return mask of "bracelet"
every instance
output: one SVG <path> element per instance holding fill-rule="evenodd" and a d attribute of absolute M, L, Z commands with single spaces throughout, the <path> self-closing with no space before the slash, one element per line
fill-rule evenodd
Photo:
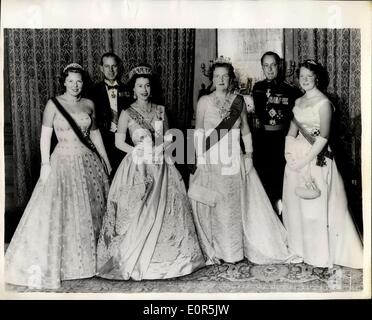
<path fill-rule="evenodd" d="M 50 162 L 42 162 L 41 165 L 42 166 L 46 165 L 50 165 Z"/>

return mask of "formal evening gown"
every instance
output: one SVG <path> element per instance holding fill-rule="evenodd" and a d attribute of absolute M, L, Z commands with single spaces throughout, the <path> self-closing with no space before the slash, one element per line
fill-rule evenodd
<path fill-rule="evenodd" d="M 330 267 L 334 264 L 356 268 L 363 268 L 363 246 L 349 211 L 343 181 L 337 169 L 335 161 L 325 157 L 325 166 L 316 165 L 317 158 L 299 172 L 293 171 L 286 165 L 283 190 L 283 221 L 288 233 L 289 247 L 307 263 L 319 267 Z M 320 122 L 319 113 L 319 108 L 323 100 L 307 108 L 294 107 L 293 112 L 296 119 L 311 135 L 315 136 L 319 135 Z M 321 192 L 320 197 L 313 199 L 302 199 L 295 194 L 296 187 L 301 186 L 310 175 L 313 179 Z M 311 145 L 300 132 L 293 145 L 294 157 L 300 159 L 311 149 Z"/>
<path fill-rule="evenodd" d="M 53 124 L 58 141 L 50 159 L 51 171 L 45 183 L 38 181 L 8 248 L 5 255 L 5 282 L 17 285 L 39 288 L 54 289 L 60 287 L 60 281 L 73 279 L 93 277 L 96 273 L 96 245 L 106 205 L 107 194 L 109 189 L 109 182 L 99 157 L 82 144 L 63 116 L 57 111 Z M 82 130 L 88 132 L 91 125 L 91 119 L 88 113 L 81 112 L 70 114 Z"/>
<path fill-rule="evenodd" d="M 250 261 L 257 264 L 283 263 L 291 260 L 293 256 L 288 250 L 286 240 L 286 231 L 273 209 L 254 167 L 246 175 L 240 148 L 240 134 L 232 134 L 233 130 L 240 130 L 241 122 L 240 117 L 235 123 L 232 129 L 217 143 L 210 148 L 206 155 L 207 164 L 198 164 L 195 174 L 191 175 L 189 192 L 196 226 L 202 249 L 208 264 L 217 263 L 221 260 L 232 263 L 246 258 Z M 215 128 L 221 122 L 220 109 L 215 105 L 213 93 L 200 99 L 198 103 L 206 105 L 203 127 L 207 130 Z M 230 164 L 219 156 L 223 154 L 232 154 L 232 145 L 239 146 L 239 151 L 235 160 L 232 156 Z M 234 160 L 238 165 L 238 170 L 232 173 L 226 174 L 221 170 L 233 165 Z M 230 101 L 230 105 L 236 96 L 232 95 Z M 200 190 L 201 191 L 191 194 L 191 190 Z"/>
<path fill-rule="evenodd" d="M 164 279 L 186 275 L 205 265 L 205 262 L 198 241 L 191 212 L 191 208 L 182 178 L 174 165 L 166 162 L 155 164 L 148 163 L 136 164 L 130 152 L 123 160 L 119 166 L 111 185 L 108 197 L 107 211 L 103 221 L 103 227 L 98 244 L 98 276 L 105 278 L 121 280 Z M 132 140 L 135 145 L 142 142 L 146 137 L 151 138 L 149 131 L 144 131 L 140 121 L 136 118 L 136 114 L 130 113 L 128 128 Z M 158 105 L 156 115 L 144 120 L 154 126 L 155 121 L 163 120 L 164 107 Z"/>

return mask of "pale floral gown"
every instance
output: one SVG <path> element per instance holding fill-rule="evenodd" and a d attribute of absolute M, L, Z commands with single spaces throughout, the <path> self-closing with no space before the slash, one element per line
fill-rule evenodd
<path fill-rule="evenodd" d="M 189 192 L 196 226 L 202 249 L 208 264 L 219 263 L 220 259 L 231 263 L 239 261 L 245 258 L 254 263 L 260 264 L 281 263 L 290 261 L 294 256 L 288 251 L 285 229 L 274 211 L 254 167 L 247 174 L 245 173 L 244 162 L 239 150 L 238 158 L 232 158 L 230 163 L 220 158 L 220 154 L 232 154 L 232 145 L 239 146 L 241 119 L 239 118 L 229 132 L 207 152 L 207 164 L 198 165 L 196 172 L 190 178 L 190 187 Z M 214 101 L 213 94 L 201 98 L 198 104 L 206 104 L 203 127 L 206 130 L 215 128 L 222 120 L 219 109 Z M 238 170 L 233 173 L 222 172 L 222 169 L 231 166 L 234 161 L 238 163 Z M 202 196 L 202 191 L 191 196 L 190 192 L 195 186 L 205 188 Z M 230 95 L 230 107 L 236 95 Z M 237 135 L 232 134 L 233 130 L 239 130 Z M 209 199 L 204 199 L 207 194 Z"/>
<path fill-rule="evenodd" d="M 325 166 L 316 166 L 317 157 L 299 173 L 286 166 L 285 171 L 283 191 L 283 220 L 288 233 L 289 246 L 298 256 L 302 257 L 306 263 L 320 267 L 330 267 L 334 264 L 357 268 L 363 268 L 363 246 L 348 209 L 347 200 L 343 182 L 337 169 L 335 161 L 325 157 Z M 319 135 L 320 124 L 319 109 L 324 99 L 304 110 L 295 105 L 293 112 L 295 117 L 309 133 L 314 136 Z M 300 199 L 295 192 L 295 187 L 303 186 L 305 181 L 311 175 L 321 192 L 320 198 L 312 199 Z M 295 158 L 301 159 L 311 149 L 311 145 L 300 132 L 295 140 Z"/>
<path fill-rule="evenodd" d="M 164 162 L 160 164 L 137 164 L 133 161 L 132 154 L 128 154 L 120 164 L 113 180 L 108 197 L 108 204 L 98 245 L 98 276 L 111 279 L 123 280 L 162 279 L 186 275 L 205 265 L 205 262 L 200 249 L 195 229 L 190 206 L 183 181 L 175 166 Z M 136 145 L 141 142 L 146 134 L 151 137 L 149 131 L 145 132 L 135 115 L 131 114 L 128 126 L 129 132 L 133 142 Z M 153 117 L 146 120 L 153 126 L 155 122 L 164 119 L 164 106 L 156 106 L 157 111 Z"/>
<path fill-rule="evenodd" d="M 54 289 L 60 287 L 60 280 L 66 280 L 93 277 L 96 273 L 96 245 L 106 205 L 106 200 L 109 187 L 109 181 L 98 156 L 82 144 L 63 116 L 57 111 L 53 124 L 58 142 L 51 156 L 51 171 L 45 183 L 38 181 L 5 255 L 5 282 L 17 285 L 39 288 Z M 89 114 L 82 112 L 70 114 L 83 131 L 89 132 L 91 121 Z"/>

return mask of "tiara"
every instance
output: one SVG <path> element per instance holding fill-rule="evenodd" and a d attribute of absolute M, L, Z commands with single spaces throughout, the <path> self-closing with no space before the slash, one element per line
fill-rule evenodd
<path fill-rule="evenodd" d="M 308 59 L 304 62 L 310 63 L 308 64 L 319 65 L 315 60 L 311 59 Z"/>
<path fill-rule="evenodd" d="M 152 73 L 151 68 L 144 66 L 140 66 L 133 68 L 129 73 L 129 79 L 131 79 L 135 74 L 146 75 L 151 75 Z"/>
<path fill-rule="evenodd" d="M 66 72 L 67 69 L 73 68 L 77 69 L 84 70 L 82 66 L 77 63 L 72 63 L 68 65 L 63 69 L 63 72 Z"/>
<path fill-rule="evenodd" d="M 232 64 L 231 59 L 232 58 L 226 57 L 225 57 L 222 55 L 220 56 L 213 61 L 213 64 L 220 63 Z"/>

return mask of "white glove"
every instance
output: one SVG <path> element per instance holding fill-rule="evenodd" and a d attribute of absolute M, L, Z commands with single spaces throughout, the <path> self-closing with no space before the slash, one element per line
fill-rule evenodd
<path fill-rule="evenodd" d="M 245 158 L 244 156 L 244 162 L 245 174 L 247 175 L 249 173 L 253 166 L 253 161 L 251 157 L 246 156 Z"/>
<path fill-rule="evenodd" d="M 285 139 L 285 148 L 284 155 L 287 162 L 290 167 L 294 164 L 294 155 L 293 157 L 294 149 L 294 143 L 296 139 L 292 136 L 286 136 Z"/>
<path fill-rule="evenodd" d="M 108 176 L 110 174 L 112 169 L 106 152 L 102 139 L 99 129 L 95 129 L 97 130 L 91 130 L 90 133 L 90 138 L 97 150 L 100 155 L 105 162 L 106 166 L 108 173 L 107 171 Z"/>
<path fill-rule="evenodd" d="M 141 142 L 141 144 L 137 144 L 136 146 L 132 148 L 131 153 L 133 161 L 138 164 L 143 163 L 144 151 L 144 146 Z"/>
<path fill-rule="evenodd" d="M 40 176 L 39 178 L 41 182 L 42 183 L 44 184 L 47 180 L 51 171 L 51 165 L 48 163 L 44 163 L 46 164 L 42 164 L 40 172 Z"/>
<path fill-rule="evenodd" d="M 328 141 L 328 139 L 326 139 L 320 136 L 318 136 L 315 142 L 312 146 L 310 150 L 305 156 L 304 158 L 298 160 L 294 160 L 292 165 L 291 163 L 290 167 L 294 170 L 299 171 L 302 169 L 314 159 L 323 149 L 326 145 Z"/>
<path fill-rule="evenodd" d="M 252 135 L 250 132 L 249 133 L 243 136 L 242 137 L 246 154 L 251 154 L 253 152 Z"/>
<path fill-rule="evenodd" d="M 40 139 L 40 145 L 41 159 L 42 163 L 40 173 L 40 179 L 43 184 L 47 179 L 49 175 L 51 170 L 50 162 L 50 152 L 51 138 L 53 130 L 53 128 L 42 125 L 42 127 Z"/>
<path fill-rule="evenodd" d="M 199 165 L 206 164 L 206 155 L 203 149 L 203 148 L 205 141 L 205 130 L 201 128 L 194 130 L 194 144 L 196 156 L 196 164 Z"/>
<path fill-rule="evenodd" d="M 169 133 L 170 134 L 166 134 L 164 137 L 164 144 L 166 148 L 169 144 L 171 144 L 173 140 L 173 135 Z"/>

